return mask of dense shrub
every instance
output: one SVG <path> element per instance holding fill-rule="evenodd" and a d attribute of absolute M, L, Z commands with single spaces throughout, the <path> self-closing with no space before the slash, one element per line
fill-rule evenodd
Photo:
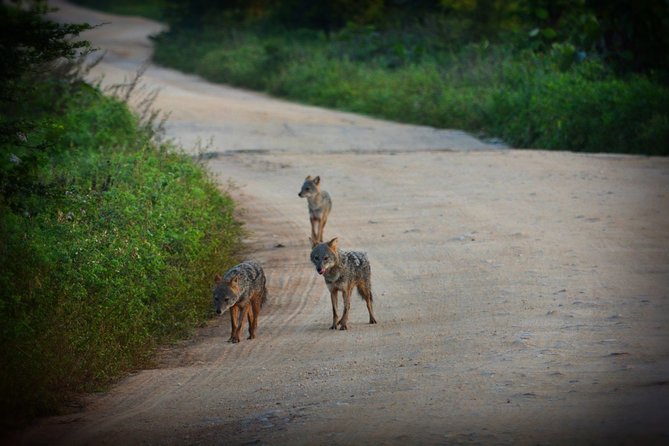
<path fill-rule="evenodd" d="M 668 155 L 669 87 L 644 74 L 617 76 L 597 58 L 580 59 L 570 45 L 553 45 L 549 51 L 517 50 L 508 45 L 470 44 L 456 50 L 428 52 L 417 59 L 417 50 L 389 44 L 385 36 L 379 35 L 374 42 L 367 33 L 351 35 L 349 30 L 328 37 L 318 34 L 288 33 L 267 35 L 237 30 L 229 33 L 168 33 L 157 37 L 155 59 L 160 63 L 200 74 L 209 79 L 255 89 L 317 105 L 364 113 L 400 121 L 446 128 L 461 128 L 486 137 L 499 137 L 512 146 L 595 152 L 614 152 Z M 199 50 L 190 51 L 204 41 Z M 359 38 L 359 45 L 350 42 Z"/>
<path fill-rule="evenodd" d="M 3 359 L 0 386 L 3 415 L 34 415 L 53 410 L 55 404 L 71 391 L 94 390 L 127 369 L 141 365 L 157 344 L 182 335 L 208 317 L 210 277 L 232 263 L 240 229 L 232 217 L 233 203 L 220 192 L 199 166 L 167 147 L 155 147 L 141 137 L 126 146 L 110 146 L 108 129 L 136 136 L 131 115 L 123 105 L 98 96 L 83 109 L 75 103 L 54 125 L 63 127 L 60 142 L 69 149 L 51 159 L 39 172 L 43 188 L 0 202 L 0 285 L 4 291 L 0 309 L 0 355 Z M 99 125 L 103 125 L 98 133 L 88 133 Z"/>
<path fill-rule="evenodd" d="M 79 66 L 41 60 L 5 77 L 16 88 L 1 98 L 0 123 L 6 131 L 0 139 L 0 393 L 1 428 L 7 428 L 38 415 L 54 412 L 74 392 L 97 390 L 126 371 L 146 363 L 156 345 L 184 335 L 207 318 L 210 312 L 210 279 L 233 263 L 241 229 L 233 217 L 234 202 L 219 191 L 204 169 L 173 146 L 156 143 L 152 111 L 144 119 L 131 113 L 125 104 L 78 80 Z M 40 24 L 40 10 L 31 11 L 35 32 L 58 28 Z M 11 6 L 1 5 L 3 15 L 19 14 Z"/>

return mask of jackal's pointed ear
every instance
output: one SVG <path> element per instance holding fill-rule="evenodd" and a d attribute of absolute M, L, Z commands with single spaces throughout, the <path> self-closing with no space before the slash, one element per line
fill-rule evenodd
<path fill-rule="evenodd" d="M 336 237 L 334 238 L 328 242 L 327 243 L 328 247 L 333 251 L 337 250 L 338 238 Z"/>
<path fill-rule="evenodd" d="M 310 175 L 308 175 L 305 179 L 305 181 L 310 181 L 312 179 Z"/>
<path fill-rule="evenodd" d="M 236 275 L 229 280 L 227 282 L 228 287 L 232 289 L 233 291 L 237 292 L 239 289 L 239 277 L 240 276 Z"/>
<path fill-rule="evenodd" d="M 214 282 L 217 284 L 220 284 L 222 280 L 221 276 L 218 274 L 216 274 L 214 278 Z"/>
<path fill-rule="evenodd" d="M 316 176 L 313 180 L 314 184 L 319 185 L 320 183 L 320 176 Z"/>

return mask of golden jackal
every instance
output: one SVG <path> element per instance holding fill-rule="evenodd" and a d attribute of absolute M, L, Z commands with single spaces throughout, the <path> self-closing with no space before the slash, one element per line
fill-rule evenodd
<path fill-rule="evenodd" d="M 260 311 L 267 299 L 266 278 L 262 268 L 256 261 L 250 260 L 239 264 L 229 269 L 222 278 L 216 274 L 213 292 L 213 301 L 216 313 L 220 315 L 229 308 L 230 312 L 232 331 L 228 342 L 239 343 L 245 317 L 249 319 L 249 339 L 255 339 Z"/>
<path fill-rule="evenodd" d="M 320 186 L 320 177 L 318 176 L 312 179 L 311 176 L 307 176 L 298 195 L 300 197 L 307 198 L 311 227 L 311 239 L 320 243 L 323 241 L 323 234 L 325 225 L 332 207 L 332 202 L 329 194 L 325 191 L 321 191 Z"/>
<path fill-rule="evenodd" d="M 311 260 L 319 274 L 323 275 L 327 286 L 331 294 L 333 314 L 333 321 L 331 329 L 336 329 L 347 330 L 350 305 L 350 299 L 353 288 L 357 287 L 358 293 L 365 300 L 369 314 L 369 324 L 377 323 L 373 313 L 371 283 L 371 269 L 370 264 L 365 253 L 354 251 L 345 251 L 337 248 L 337 238 L 333 238 L 330 242 L 318 244 L 312 239 L 313 248 L 311 254 Z M 343 293 L 344 309 L 342 317 L 338 320 L 337 308 L 338 304 L 337 295 L 339 290 Z"/>

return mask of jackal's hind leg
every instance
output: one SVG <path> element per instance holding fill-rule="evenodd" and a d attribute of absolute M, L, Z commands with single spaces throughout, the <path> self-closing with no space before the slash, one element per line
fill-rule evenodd
<path fill-rule="evenodd" d="M 252 300 L 250 304 L 252 307 L 249 313 L 249 339 L 255 339 L 259 320 L 259 315 L 262 301 L 262 297 L 258 295 Z M 254 315 L 251 321 L 251 314 Z"/>
<path fill-rule="evenodd" d="M 251 339 L 255 338 L 255 326 L 254 328 L 256 316 L 253 308 L 250 302 L 248 306 L 249 308 L 247 312 L 247 313 L 249 337 L 246 339 Z"/>
<path fill-rule="evenodd" d="M 362 282 L 357 286 L 358 291 L 363 299 L 365 300 L 369 315 L 369 324 L 376 324 L 377 322 L 374 316 L 373 309 L 373 299 L 370 285 L 366 282 Z"/>

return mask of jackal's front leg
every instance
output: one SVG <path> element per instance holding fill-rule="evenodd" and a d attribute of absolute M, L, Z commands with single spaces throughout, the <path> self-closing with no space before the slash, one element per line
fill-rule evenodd
<path fill-rule="evenodd" d="M 338 291 L 339 290 L 335 289 L 331 291 L 331 298 L 333 314 L 333 325 L 329 328 L 335 330 L 337 329 L 338 319 L 338 315 L 337 311 L 338 305 L 338 296 L 337 298 Z"/>
<path fill-rule="evenodd" d="M 313 241 L 320 243 L 322 243 L 322 233 L 319 233 L 320 221 L 320 219 L 315 217 L 311 217 L 310 219 L 311 227 L 311 236 Z"/>
<path fill-rule="evenodd" d="M 344 309 L 341 320 L 339 320 L 338 325 L 340 326 L 340 330 L 348 330 L 348 318 L 350 306 L 351 289 L 342 291 L 344 303 Z"/>
<path fill-rule="evenodd" d="M 241 334 L 243 330 L 244 321 L 249 315 L 250 307 L 247 303 L 239 312 L 239 323 L 236 328 L 236 332 L 233 334 L 233 338 L 232 343 L 236 343 L 240 342 Z"/>
<path fill-rule="evenodd" d="M 317 235 L 319 243 L 323 243 L 324 231 L 325 221 L 324 219 L 320 219 L 317 221 L 317 225 L 318 229 L 317 228 L 318 233 Z"/>
<path fill-rule="evenodd" d="M 239 307 L 235 305 L 229 309 L 231 320 L 231 334 L 228 342 L 236 343 L 240 341 L 238 335 L 235 339 L 235 334 L 238 332 L 237 327 L 238 327 Z"/>
<path fill-rule="evenodd" d="M 328 212 L 323 212 L 320 217 L 318 221 L 318 231 L 319 243 L 323 243 L 324 233 L 324 228 L 326 224 L 328 217 Z"/>

